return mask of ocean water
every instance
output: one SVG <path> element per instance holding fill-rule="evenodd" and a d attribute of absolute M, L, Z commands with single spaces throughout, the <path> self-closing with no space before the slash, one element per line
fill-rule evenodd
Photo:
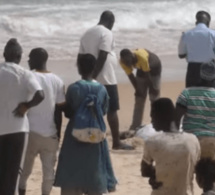
<path fill-rule="evenodd" d="M 0 52 L 2 52 L 5 44 L 9 38 L 16 37 L 22 45 L 24 50 L 24 57 L 27 57 L 31 49 L 35 47 L 43 47 L 48 50 L 51 59 L 70 59 L 75 60 L 78 52 L 79 42 L 81 35 L 90 27 L 97 24 L 100 15 L 103 11 L 108 9 L 114 12 L 116 20 L 113 30 L 116 43 L 116 50 L 117 54 L 123 48 L 146 48 L 157 53 L 159 55 L 176 54 L 178 41 L 182 31 L 192 28 L 195 24 L 195 13 L 199 10 L 207 10 L 212 16 L 211 28 L 215 28 L 215 0 L 135 0 L 131 1 L 127 0 L 0 0 Z"/>

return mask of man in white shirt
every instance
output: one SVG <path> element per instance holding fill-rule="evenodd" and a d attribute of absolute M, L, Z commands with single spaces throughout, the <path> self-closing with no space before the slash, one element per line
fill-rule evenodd
<path fill-rule="evenodd" d="M 189 133 L 179 132 L 176 128 L 174 120 L 175 118 L 175 109 L 172 101 L 168 98 L 160 98 L 152 103 L 151 114 L 152 124 L 156 131 L 163 131 L 149 138 L 145 141 L 143 158 L 141 165 L 141 172 L 143 177 L 149 177 L 149 183 L 152 187 L 152 195 L 193 195 L 193 187 L 192 183 L 195 166 L 200 156 L 200 147 L 197 137 Z"/>
<path fill-rule="evenodd" d="M 28 136 L 29 126 L 27 117 L 26 113 L 28 109 L 39 104 L 43 100 L 44 96 L 43 91 L 41 87 L 31 72 L 19 66 L 18 65 L 21 59 L 22 53 L 22 49 L 20 45 L 16 39 L 10 39 L 7 43 L 4 49 L 4 53 L 5 63 L 0 64 L 0 89 L 1 93 L 0 98 L 0 166 L 0 195 L 13 195 L 17 193 L 17 186 L 19 178 L 19 173 L 21 172 L 27 144 L 28 140 Z"/>
<path fill-rule="evenodd" d="M 29 142 L 28 146 L 24 165 L 23 172 L 20 179 L 19 190 L 19 195 L 24 195 L 26 191 L 26 186 L 27 180 L 30 175 L 31 174 L 35 158 L 39 153 L 42 164 L 43 175 L 42 188 L 42 195 L 49 195 L 51 191 L 54 180 L 54 168 L 56 160 L 56 155 L 58 148 L 61 126 L 62 116 L 60 107 L 63 106 L 65 101 L 64 84 L 62 80 L 59 77 L 47 70 L 46 63 L 48 58 L 48 54 L 46 50 L 42 48 L 35 48 L 30 52 L 29 57 L 29 64 L 30 68 L 38 81 L 42 87 L 44 91 L 45 97 L 44 101 L 39 105 L 29 110 L 28 116 L 29 120 L 30 128 Z"/>
<path fill-rule="evenodd" d="M 215 58 L 215 31 L 210 29 L 209 26 L 211 18 L 209 13 L 208 13 L 204 11 L 198 11 L 196 15 L 196 27 L 186 32 L 182 33 L 182 35 L 178 46 L 178 50 L 179 58 L 186 58 L 188 65 L 186 77 L 186 87 L 197 86 L 199 83 L 201 79 L 200 78 L 200 67 L 202 63 L 206 63 L 210 61 Z"/>
<path fill-rule="evenodd" d="M 112 149 L 122 149 L 129 150 L 134 148 L 120 142 L 119 135 L 119 122 L 117 112 L 119 108 L 119 101 L 116 76 L 114 70 L 118 63 L 117 57 L 113 50 L 114 48 L 114 42 L 113 35 L 111 30 L 113 26 L 115 19 L 114 14 L 110 11 L 104 11 L 101 15 L 99 23 L 95 26 L 91 28 L 86 32 L 84 34 L 81 39 L 78 60 L 80 55 L 89 53 L 93 55 L 97 60 L 96 67 L 94 71 L 94 77 L 97 81 L 101 83 L 106 87 L 109 97 L 109 109 L 107 114 L 107 118 L 111 131 L 113 140 L 113 144 Z"/>

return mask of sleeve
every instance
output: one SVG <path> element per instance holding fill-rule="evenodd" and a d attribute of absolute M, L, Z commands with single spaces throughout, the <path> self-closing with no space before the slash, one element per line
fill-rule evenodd
<path fill-rule="evenodd" d="M 79 54 L 84 54 L 85 52 L 84 53 L 84 48 L 82 43 L 82 39 L 81 38 L 79 49 Z"/>
<path fill-rule="evenodd" d="M 178 47 L 178 54 L 181 55 L 187 54 L 186 44 L 185 43 L 185 33 L 183 32 L 180 39 Z"/>
<path fill-rule="evenodd" d="M 112 51 L 113 43 L 113 36 L 111 31 L 107 29 L 106 28 L 102 34 L 99 46 L 99 50 L 102 50 L 107 52 L 111 52 Z"/>
<path fill-rule="evenodd" d="M 182 105 L 183 107 L 187 107 L 187 103 L 188 97 L 187 99 L 188 95 L 187 90 L 188 89 L 183 90 L 181 94 L 179 96 L 176 102 L 176 104 Z"/>
<path fill-rule="evenodd" d="M 124 64 L 120 61 L 121 62 L 119 62 L 122 68 L 128 76 L 129 75 L 133 72 L 133 71 L 132 67 L 129 67 Z"/>
<path fill-rule="evenodd" d="M 60 79 L 59 78 L 57 90 L 56 100 L 56 104 L 60 104 L 65 102 L 65 87 L 63 81 Z"/>
<path fill-rule="evenodd" d="M 152 165 L 153 160 L 150 153 L 150 144 L 148 140 L 145 142 L 144 149 L 143 159 L 141 159 L 149 165 Z"/>
<path fill-rule="evenodd" d="M 33 94 L 34 95 L 37 91 L 42 90 L 43 90 L 36 78 L 34 74 L 31 72 L 26 70 L 25 74 L 24 81 L 27 86 L 27 90 L 31 93 L 29 94 Z"/>

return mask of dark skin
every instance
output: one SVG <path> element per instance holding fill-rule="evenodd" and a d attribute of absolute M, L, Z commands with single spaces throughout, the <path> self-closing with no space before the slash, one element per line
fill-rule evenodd
<path fill-rule="evenodd" d="M 207 14 L 203 13 L 204 14 L 200 14 L 197 19 L 196 24 L 196 25 L 200 23 L 202 23 L 206 25 L 208 27 L 209 27 L 210 21 L 210 19 L 209 19 Z M 187 54 L 180 54 L 177 56 L 181 59 L 188 57 L 187 56 Z"/>
<path fill-rule="evenodd" d="M 56 104 L 55 106 L 54 117 L 54 121 L 56 126 L 58 139 L 60 140 L 61 135 L 62 119 L 62 114 L 65 104 L 65 102 L 60 103 L 62 104 Z M 47 70 L 46 61 L 38 63 L 36 59 L 31 58 L 31 56 L 29 56 L 29 62 L 28 60 L 30 70 L 34 70 L 38 72 L 45 73 L 43 74 L 48 73 L 51 72 Z M 40 57 L 39 55 L 38 58 Z"/>
<path fill-rule="evenodd" d="M 155 168 L 152 163 L 151 161 L 151 164 L 146 163 L 143 159 L 141 162 L 141 175 L 144 177 L 149 177 L 149 183 L 152 187 L 153 190 L 157 189 L 162 186 L 162 182 L 157 181 L 156 179 L 156 175 Z M 166 121 L 160 120 L 160 118 L 156 116 L 155 112 L 152 106 L 151 114 L 152 124 L 155 130 L 158 131 L 161 129 L 165 132 L 171 132 L 170 126 L 171 122 L 172 121 Z"/>
<path fill-rule="evenodd" d="M 15 108 L 13 112 L 14 116 L 19 117 L 24 117 L 24 116 L 28 110 L 29 109 L 39 104 L 44 98 L 44 94 L 43 90 L 39 90 L 34 94 L 33 98 L 30 101 L 26 102 L 22 102 L 18 104 L 16 108 Z M 21 60 L 21 51 L 15 56 L 11 56 L 6 53 L 4 53 L 5 61 L 8 62 L 19 64 Z"/>
<path fill-rule="evenodd" d="M 108 111 L 107 116 L 107 120 L 111 130 L 113 140 L 113 144 L 112 148 L 117 150 L 118 149 L 122 149 L 129 150 L 134 149 L 134 148 L 125 144 L 124 144 L 120 141 L 119 132 L 119 122 L 118 118 L 117 111 Z M 107 59 L 108 54 L 109 52 L 102 50 L 100 50 L 98 56 L 96 63 L 96 64 L 93 74 L 92 72 L 92 76 L 95 80 L 97 78 L 99 74 L 102 70 Z M 110 11 L 105 11 L 104 17 L 101 16 L 100 20 L 98 24 L 98 25 L 102 25 L 107 28 L 107 29 L 112 30 L 115 20 L 113 13 Z M 78 60 L 81 58 L 79 57 L 83 54 L 78 54 Z"/>
<path fill-rule="evenodd" d="M 129 67 L 129 68 L 131 67 L 136 68 L 135 64 L 136 65 L 138 61 L 138 60 L 137 56 L 133 53 L 130 53 L 132 54 L 125 56 L 127 57 L 121 58 L 122 63 Z M 128 77 L 131 83 L 135 90 L 135 95 L 141 95 L 141 92 L 138 90 L 137 85 L 136 78 L 134 74 L 132 72 L 129 76 L 128 74 Z M 147 77 L 150 77 L 150 73 L 148 72 L 146 73 Z"/>

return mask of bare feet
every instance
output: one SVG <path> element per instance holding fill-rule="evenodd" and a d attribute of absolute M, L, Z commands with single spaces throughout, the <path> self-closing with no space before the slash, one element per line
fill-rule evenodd
<path fill-rule="evenodd" d="M 134 150 L 135 148 L 134 147 L 121 142 L 119 144 L 115 146 L 113 145 L 112 149 L 115 150 Z"/>

